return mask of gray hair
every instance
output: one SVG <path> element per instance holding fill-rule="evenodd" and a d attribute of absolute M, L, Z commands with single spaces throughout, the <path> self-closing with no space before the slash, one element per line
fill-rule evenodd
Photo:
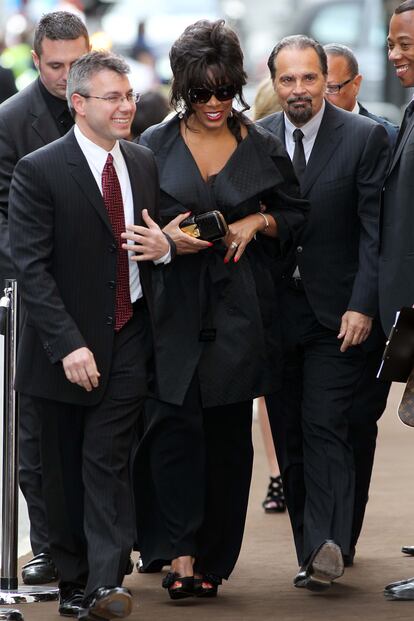
<path fill-rule="evenodd" d="M 270 55 L 267 63 L 271 74 L 272 81 L 274 81 L 276 74 L 275 61 L 277 56 L 283 48 L 288 48 L 306 49 L 313 48 L 318 56 L 321 70 L 323 75 L 326 77 L 328 72 L 327 65 L 327 59 L 325 51 L 323 47 L 320 43 L 313 39 L 304 35 L 298 34 L 300 35 L 293 35 L 285 37 L 279 41 L 273 49 Z"/>
<path fill-rule="evenodd" d="M 352 50 L 348 47 L 341 44 L 331 43 L 324 46 L 324 50 L 328 56 L 330 55 L 339 57 L 343 57 L 346 59 L 351 78 L 355 78 L 359 73 L 359 69 L 358 62 Z"/>
<path fill-rule="evenodd" d="M 72 116 L 76 116 L 71 104 L 71 98 L 74 93 L 85 95 L 89 95 L 90 80 L 96 74 L 104 70 L 109 70 L 121 75 L 127 75 L 130 71 L 130 67 L 122 57 L 106 51 L 93 51 L 82 56 L 74 62 L 70 69 L 67 80 L 66 97 Z"/>

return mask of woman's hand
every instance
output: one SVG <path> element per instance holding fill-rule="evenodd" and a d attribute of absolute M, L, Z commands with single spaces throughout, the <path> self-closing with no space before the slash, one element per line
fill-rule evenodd
<path fill-rule="evenodd" d="M 256 233 L 265 229 L 267 225 L 265 220 L 260 213 L 251 214 L 229 225 L 229 230 L 226 236 L 223 240 L 228 249 L 223 262 L 228 263 L 233 258 L 234 262 L 238 262 L 248 244 L 252 239 Z M 268 220 L 273 219 L 271 216 L 267 216 Z"/>
<path fill-rule="evenodd" d="M 168 234 L 175 243 L 177 255 L 190 254 L 197 253 L 213 245 L 212 243 L 198 239 L 184 232 L 179 228 L 179 224 L 187 218 L 192 212 L 187 212 L 177 216 L 166 225 L 163 229 L 164 232 Z"/>

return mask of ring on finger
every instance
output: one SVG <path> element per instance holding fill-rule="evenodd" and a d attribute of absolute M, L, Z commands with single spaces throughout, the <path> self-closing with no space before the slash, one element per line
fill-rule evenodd
<path fill-rule="evenodd" d="M 232 241 L 230 247 L 231 249 L 236 250 L 238 248 L 238 244 L 234 241 Z"/>

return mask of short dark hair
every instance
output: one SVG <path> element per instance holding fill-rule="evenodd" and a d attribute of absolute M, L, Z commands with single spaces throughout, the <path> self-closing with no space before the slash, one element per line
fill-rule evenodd
<path fill-rule="evenodd" d="M 282 49 L 290 47 L 300 49 L 304 49 L 311 48 L 315 50 L 319 58 L 321 70 L 324 76 L 326 77 L 328 72 L 327 61 L 327 57 L 324 48 L 320 43 L 313 39 L 304 35 L 291 35 L 280 40 L 273 49 L 270 55 L 267 63 L 270 71 L 272 80 L 274 80 L 276 75 L 275 62 L 277 56 Z"/>
<path fill-rule="evenodd" d="M 358 62 L 352 50 L 348 47 L 341 44 L 331 43 L 325 45 L 324 49 L 327 55 L 330 55 L 339 57 L 343 57 L 346 59 L 351 78 L 355 78 L 359 73 L 359 69 Z"/>
<path fill-rule="evenodd" d="M 71 104 L 71 98 L 74 93 L 78 93 L 82 95 L 89 95 L 89 91 L 90 79 L 96 74 L 104 70 L 111 70 L 120 75 L 124 75 L 130 73 L 130 67 L 123 58 L 107 51 L 93 51 L 82 56 L 74 62 L 69 71 L 67 79 L 66 97 L 71 112 L 74 117 L 75 112 Z"/>
<path fill-rule="evenodd" d="M 38 24 L 35 30 L 34 39 L 34 50 L 39 58 L 42 52 L 42 42 L 45 37 L 51 40 L 74 40 L 84 36 L 87 45 L 89 48 L 89 36 L 85 25 L 80 18 L 70 12 L 62 11 L 48 13 L 43 15 Z"/>
<path fill-rule="evenodd" d="M 414 0 L 405 0 L 405 1 L 400 4 L 400 5 L 395 8 L 394 14 L 399 14 L 407 11 L 414 10 Z"/>
<path fill-rule="evenodd" d="M 242 89 L 248 79 L 243 66 L 243 55 L 237 35 L 232 29 L 226 26 L 224 20 L 211 21 L 201 20 L 187 27 L 182 34 L 175 42 L 170 51 L 170 61 L 173 77 L 171 92 L 171 103 L 174 109 L 178 110 L 184 107 L 183 113 L 187 119 L 192 113 L 192 105 L 188 95 L 191 87 L 212 86 L 219 84 L 232 83 L 236 89 L 236 95 L 244 110 L 249 108 L 243 97 Z"/>

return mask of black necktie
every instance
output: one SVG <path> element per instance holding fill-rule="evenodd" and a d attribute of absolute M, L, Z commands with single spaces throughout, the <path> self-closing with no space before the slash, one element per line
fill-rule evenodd
<path fill-rule="evenodd" d="M 404 115 L 400 128 L 394 150 L 395 152 L 397 148 L 406 129 L 412 117 L 414 110 L 414 100 L 412 100 L 407 107 L 405 111 Z"/>
<path fill-rule="evenodd" d="M 303 132 L 299 129 L 295 129 L 293 133 L 293 138 L 295 145 L 293 157 L 292 161 L 295 172 L 298 179 L 300 181 L 306 168 L 306 162 L 303 144 L 302 140 L 304 136 Z"/>

